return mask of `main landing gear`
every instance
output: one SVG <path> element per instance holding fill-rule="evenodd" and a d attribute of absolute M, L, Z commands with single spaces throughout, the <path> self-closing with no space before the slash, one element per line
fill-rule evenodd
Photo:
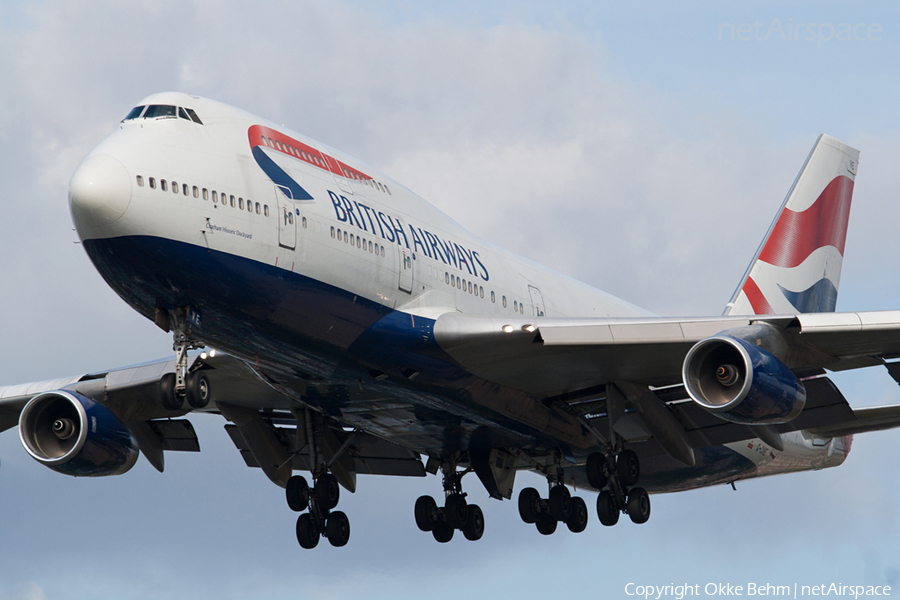
<path fill-rule="evenodd" d="M 573 497 L 564 483 L 560 473 L 547 479 L 550 487 L 547 499 L 541 498 L 539 492 L 533 488 L 525 488 L 520 492 L 518 500 L 518 508 L 520 516 L 524 522 L 535 525 L 538 531 L 544 535 L 549 535 L 555 532 L 559 522 L 565 523 L 569 530 L 574 533 L 579 533 L 585 530 L 588 520 L 588 512 L 586 504 L 581 497 Z"/>
<path fill-rule="evenodd" d="M 349 540 L 350 532 L 349 518 L 341 511 L 333 511 L 339 502 L 340 488 L 336 478 L 331 473 L 323 472 L 314 479 L 314 487 L 310 488 L 305 477 L 297 475 L 291 476 L 287 483 L 286 497 L 289 507 L 296 512 L 302 512 L 308 508 L 309 512 L 299 515 L 296 525 L 296 536 L 301 547 L 308 549 L 316 547 L 322 535 L 334 546 L 339 547 L 346 545 Z"/>
<path fill-rule="evenodd" d="M 415 521 L 420 530 L 424 532 L 431 532 L 435 540 L 441 543 L 449 542 L 453 537 L 455 531 L 460 530 L 469 541 L 478 541 L 484 533 L 484 517 L 481 508 L 474 504 L 467 504 L 466 494 L 462 492 L 461 479 L 469 470 L 457 472 L 455 462 L 442 464 L 445 501 L 444 507 L 438 507 L 436 501 L 430 496 L 420 496 L 415 503 Z"/>
<path fill-rule="evenodd" d="M 633 487 L 640 477 L 640 464 L 637 456 L 632 450 L 622 450 L 616 454 L 608 454 L 594 453 L 589 456 L 586 465 L 586 474 L 592 487 L 602 490 L 597 499 L 597 512 L 600 522 L 607 527 L 617 523 L 622 512 L 626 513 L 634 523 L 642 524 L 648 521 L 650 516 L 650 503 L 649 494 L 642 487 Z"/>

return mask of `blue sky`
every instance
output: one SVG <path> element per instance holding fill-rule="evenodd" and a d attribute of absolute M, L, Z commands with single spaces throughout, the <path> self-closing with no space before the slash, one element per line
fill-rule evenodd
<path fill-rule="evenodd" d="M 897 309 L 898 203 L 898 11 L 892 3 L 651 2 L 634 4 L 458 2 L 437 8 L 426 2 L 101 2 L 0 2 L 0 252 L 2 335 L 0 385 L 47 379 L 168 356 L 171 339 L 132 311 L 103 283 L 76 242 L 66 204 L 67 181 L 80 161 L 143 96 L 172 88 L 238 105 L 348 152 L 386 171 L 480 235 L 661 314 L 719 314 L 819 132 L 828 133 L 862 150 L 838 306 L 840 310 Z M 43 468 L 26 455 L 13 430 L 0 437 L 0 600 L 55 598 L 270 598 L 277 594 L 303 598 L 542 597 L 553 594 L 624 598 L 625 583 L 834 583 L 900 586 L 900 461 L 897 431 L 858 436 L 847 464 L 834 469 L 654 498 L 650 523 L 603 528 L 593 517 L 583 534 L 544 537 L 519 521 L 514 503 L 490 501 L 473 480 L 467 488 L 486 512 L 487 532 L 477 545 L 458 538 L 443 546 L 416 530 L 411 513 L 416 496 L 441 491 L 438 479 L 408 480 L 361 477 L 358 493 L 341 499 L 353 531 L 348 548 L 299 549 L 281 490 L 244 465 L 216 418 L 193 418 L 204 452 L 167 456 L 167 472 L 158 475 L 143 459 L 125 476 L 93 480 L 71 479 Z M 722 25 L 771 27 L 776 19 L 785 24 L 878 25 L 880 40 L 718 40 Z M 882 369 L 835 377 L 853 407 L 900 402 L 900 390 Z M 523 473 L 515 490 L 541 481 Z"/>

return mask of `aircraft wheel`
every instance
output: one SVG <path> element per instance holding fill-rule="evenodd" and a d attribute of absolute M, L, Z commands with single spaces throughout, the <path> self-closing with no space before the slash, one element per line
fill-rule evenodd
<path fill-rule="evenodd" d="M 550 490 L 549 497 L 549 513 L 552 518 L 559 522 L 564 522 L 569 518 L 571 511 L 571 506 L 572 502 L 571 495 L 568 489 L 565 485 L 557 485 Z"/>
<path fill-rule="evenodd" d="M 336 507 L 338 503 L 340 495 L 340 488 L 335 476 L 329 473 L 325 473 L 316 480 L 314 491 L 319 507 L 325 510 L 330 510 Z"/>
<path fill-rule="evenodd" d="M 296 526 L 296 535 L 300 546 L 306 549 L 312 549 L 318 544 L 319 538 L 319 534 L 316 528 L 313 520 L 310 514 L 306 513 L 299 516 Z"/>
<path fill-rule="evenodd" d="M 326 536 L 333 547 L 341 547 L 347 544 L 350 536 L 350 527 L 349 520 L 345 513 L 341 511 L 335 511 L 328 516 L 326 524 Z"/>
<path fill-rule="evenodd" d="M 477 541 L 483 536 L 485 523 L 483 513 L 478 505 L 468 505 L 468 514 L 466 523 L 462 529 L 464 536 L 471 541 Z"/>
<path fill-rule="evenodd" d="M 620 514 L 614 498 L 610 491 L 603 491 L 598 495 L 597 504 L 597 512 L 600 522 L 605 526 L 613 526 L 618 522 Z"/>
<path fill-rule="evenodd" d="M 589 483 L 594 489 L 601 490 L 607 484 L 608 478 L 604 472 L 604 466 L 606 463 L 606 457 L 600 453 L 592 453 L 588 458 L 585 467 L 586 475 Z"/>
<path fill-rule="evenodd" d="M 636 484 L 640 475 L 640 467 L 637 455 L 634 451 L 628 450 L 622 450 L 617 457 L 616 464 L 616 470 L 621 483 L 626 487 L 630 487 Z"/>
<path fill-rule="evenodd" d="M 179 397 L 175 392 L 175 385 L 176 377 L 175 373 L 166 373 L 159 379 L 159 392 L 160 400 L 164 408 L 168 410 L 181 410 L 183 403 L 183 398 Z"/>
<path fill-rule="evenodd" d="M 642 488 L 636 487 L 629 491 L 626 503 L 626 512 L 634 523 L 638 524 L 642 524 L 648 521 L 650 516 L 650 501 L 649 494 Z"/>
<path fill-rule="evenodd" d="M 209 404 L 211 396 L 211 389 L 209 380 L 206 374 L 200 371 L 195 371 L 188 374 L 186 382 L 186 393 L 188 402 L 191 407 L 198 409 L 206 407 Z"/>
<path fill-rule="evenodd" d="M 569 518 L 566 520 L 566 524 L 570 531 L 574 533 L 580 533 L 584 531 L 588 522 L 588 512 L 585 501 L 580 497 L 573 497 L 571 501 L 571 510 Z"/>
<path fill-rule="evenodd" d="M 288 505 L 294 512 L 301 512 L 307 508 L 309 504 L 309 487 L 307 481 L 303 476 L 296 475 L 289 478 L 285 492 Z"/>
<path fill-rule="evenodd" d="M 438 521 L 440 522 L 435 523 L 432 533 L 435 540 L 440 543 L 447 543 L 453 538 L 454 530 L 451 526 L 444 522 Z"/>
<path fill-rule="evenodd" d="M 537 519 L 535 522 L 537 529 L 542 535 L 552 535 L 556 530 L 558 522 L 550 516 L 543 513 L 538 515 Z"/>
<path fill-rule="evenodd" d="M 432 531 L 438 519 L 438 508 L 434 499 L 430 496 L 420 496 L 415 503 L 415 519 L 417 527 L 424 532 Z"/>
<path fill-rule="evenodd" d="M 539 492 L 533 488 L 525 488 L 520 491 L 518 499 L 518 508 L 520 516 L 525 523 L 532 524 L 536 522 L 536 518 L 540 514 L 541 510 L 540 504 L 541 500 Z"/>
<path fill-rule="evenodd" d="M 445 507 L 446 523 L 453 529 L 462 529 L 466 523 L 468 515 L 468 509 L 465 497 L 458 493 L 453 493 L 446 497 Z"/>

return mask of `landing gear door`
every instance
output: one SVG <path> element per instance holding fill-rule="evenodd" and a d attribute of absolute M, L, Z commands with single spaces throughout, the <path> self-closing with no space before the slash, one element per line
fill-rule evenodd
<path fill-rule="evenodd" d="M 541 292 L 537 287 L 530 285 L 528 287 L 533 309 L 533 316 L 537 317 L 541 317 L 545 316 L 545 307 Z"/>
<path fill-rule="evenodd" d="M 275 185 L 276 203 L 278 210 L 279 246 L 292 250 L 296 248 L 297 225 L 297 218 L 291 193 L 289 189 L 283 186 Z"/>
<path fill-rule="evenodd" d="M 399 290 L 410 293 L 412 292 L 413 278 L 413 262 L 412 252 L 408 249 L 400 247 L 399 250 L 399 258 L 400 262 L 399 269 Z"/>

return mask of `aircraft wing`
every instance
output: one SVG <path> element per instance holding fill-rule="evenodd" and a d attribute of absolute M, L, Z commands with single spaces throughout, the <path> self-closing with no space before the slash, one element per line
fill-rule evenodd
<path fill-rule="evenodd" d="M 684 358 L 690 348 L 699 341 L 727 330 L 762 324 L 772 325 L 781 332 L 799 363 L 790 365 L 793 370 L 826 369 L 834 371 L 884 364 L 884 359 L 900 356 L 900 310 L 847 313 L 815 313 L 790 315 L 728 316 L 708 318 L 479 318 L 450 313 L 439 316 L 434 327 L 434 335 L 437 342 L 450 356 L 468 370 L 486 379 L 543 397 L 552 397 L 616 381 L 632 381 L 660 387 L 680 384 Z"/>
<path fill-rule="evenodd" d="M 189 370 L 204 370 L 214 391 L 214 402 L 198 411 L 222 415 L 234 424 L 224 426 L 247 465 L 261 468 L 273 481 L 283 485 L 292 468 L 306 468 L 309 452 L 305 442 L 300 443 L 296 435 L 296 418 L 290 411 L 296 409 L 299 384 L 290 389 L 276 383 L 260 370 L 238 358 L 220 352 L 212 356 L 191 355 L 189 361 Z M 182 417 L 193 411 L 186 403 L 182 411 L 165 410 L 160 401 L 159 382 L 163 374 L 173 372 L 176 364 L 173 358 L 79 376 L 0 388 L 0 432 L 16 426 L 23 408 L 33 397 L 45 392 L 72 392 L 98 402 L 113 412 L 132 432 L 142 453 L 158 471 L 164 470 L 164 451 L 200 451 L 199 441 L 191 423 Z M 340 464 L 333 465 L 335 470 L 345 467 L 340 482 L 350 489 L 355 488 L 355 473 L 422 476 L 426 473 L 418 453 L 380 438 L 357 431 L 348 434 L 336 427 L 328 430 L 324 442 L 333 451 L 343 447 L 346 451 Z M 293 462 L 284 473 L 285 461 L 292 456 Z M 289 422 L 293 428 L 280 427 Z"/>

